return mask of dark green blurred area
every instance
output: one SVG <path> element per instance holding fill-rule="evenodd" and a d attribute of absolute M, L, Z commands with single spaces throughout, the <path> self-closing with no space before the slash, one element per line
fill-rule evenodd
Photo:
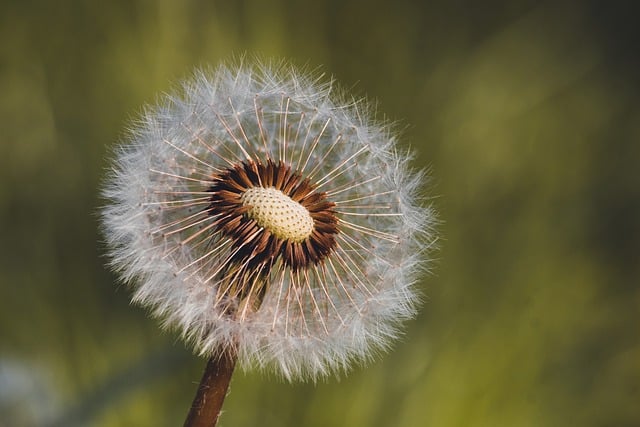
<path fill-rule="evenodd" d="M 388 354 L 340 379 L 312 384 L 286 384 L 269 374 L 236 372 L 220 426 L 640 426 L 640 34 L 635 3 L 503 1 L 473 2 L 285 1 L 4 1 L 0 7 L 0 384 L 0 426 L 181 426 L 204 365 L 173 333 L 165 333 L 142 309 L 128 305 L 129 293 L 103 266 L 105 258 L 97 227 L 100 182 L 108 165 L 108 153 L 143 107 L 199 66 L 211 65 L 244 54 L 288 58 L 295 63 L 321 68 L 355 93 L 376 99 L 379 111 L 403 129 L 402 142 L 417 150 L 415 166 L 431 168 L 430 196 L 440 213 L 441 250 L 432 275 L 423 281 L 425 303 L 418 318 L 407 325 L 406 334 Z"/>

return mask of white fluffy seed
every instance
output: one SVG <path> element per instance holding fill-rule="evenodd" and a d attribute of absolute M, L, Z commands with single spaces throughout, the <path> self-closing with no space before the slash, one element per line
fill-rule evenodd
<path fill-rule="evenodd" d="M 419 203 L 423 182 L 420 174 L 411 173 L 406 152 L 396 147 L 396 138 L 388 125 L 377 123 L 368 104 L 340 94 L 335 81 L 301 73 L 285 63 L 253 64 L 246 61 L 234 67 L 221 66 L 211 72 L 200 72 L 184 83 L 182 91 L 163 97 L 158 106 L 146 108 L 119 151 L 101 193 L 108 202 L 102 211 L 102 222 L 112 266 L 131 287 L 134 302 L 147 308 L 168 327 L 177 331 L 200 355 L 211 357 L 230 348 L 238 353 L 238 364 L 246 369 L 254 367 L 290 380 L 316 379 L 343 372 L 358 361 L 370 361 L 397 337 L 404 321 L 414 316 L 420 300 L 416 294 L 419 275 L 429 264 L 428 254 L 435 244 L 433 211 Z M 238 230 L 245 240 L 238 244 L 234 235 L 218 227 L 221 217 L 211 209 L 211 178 L 233 168 L 245 192 L 254 169 L 241 173 L 241 162 L 266 164 L 273 161 L 273 170 L 300 172 L 299 180 L 308 180 L 308 186 L 325 191 L 338 220 L 334 246 L 321 262 L 294 269 L 282 261 L 283 255 L 253 266 L 245 260 L 258 245 L 276 250 L 274 243 L 257 239 L 257 231 Z M 292 258 L 305 256 L 306 244 L 282 245 Z M 299 238 L 309 232 L 311 224 L 304 212 L 307 225 L 284 227 Z M 259 309 L 252 311 L 246 301 L 264 291 Z M 295 175 L 284 173 L 264 180 L 270 184 L 286 174 L 290 180 Z M 258 215 L 271 224 L 277 215 Z M 321 228 L 314 212 L 313 234 Z M 237 290 L 250 289 L 248 295 Z"/>
<path fill-rule="evenodd" d="M 253 218 L 260 226 L 266 229 L 278 238 L 295 242 L 301 242 L 310 236 L 313 230 L 314 222 L 308 210 L 299 203 L 293 200 L 282 192 L 274 188 L 252 187 L 244 192 L 241 198 L 243 205 L 252 207 L 248 213 L 249 217 Z"/>

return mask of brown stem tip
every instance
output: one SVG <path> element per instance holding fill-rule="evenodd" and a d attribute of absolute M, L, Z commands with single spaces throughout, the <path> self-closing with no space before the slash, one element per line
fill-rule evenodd
<path fill-rule="evenodd" d="M 236 355 L 231 350 L 222 352 L 220 355 L 212 356 L 208 361 L 205 370 L 185 423 L 183 427 L 213 427 L 216 425 L 229 385 L 236 362 Z"/>

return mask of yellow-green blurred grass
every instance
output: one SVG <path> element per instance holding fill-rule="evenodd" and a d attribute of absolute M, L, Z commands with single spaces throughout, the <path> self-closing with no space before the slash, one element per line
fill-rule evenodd
<path fill-rule="evenodd" d="M 238 2 L 113 2 L 98 6 L 89 2 L 7 3 L 0 18 L 0 214 L 4 224 L 0 248 L 0 382 L 8 360 L 25 366 L 54 408 L 44 414 L 33 395 L 21 395 L 13 383 L 0 383 L 1 396 L 18 396 L 18 404 L 9 407 L 0 398 L 0 410 L 18 420 L 105 426 L 180 424 L 193 394 L 204 362 L 193 356 L 173 334 L 164 332 L 139 308 L 128 306 L 128 291 L 104 270 L 96 218 L 99 182 L 107 163 L 103 159 L 132 116 L 194 68 L 246 53 L 290 58 L 299 64 L 319 65 L 358 94 L 369 94 L 403 132 L 403 143 L 417 149 L 416 167 L 431 167 L 433 178 L 428 192 L 441 214 L 441 251 L 432 276 L 423 281 L 425 307 L 393 350 L 361 370 L 316 384 L 287 384 L 262 373 L 236 373 L 220 425 L 476 426 L 633 425 L 640 423 L 640 295 L 638 289 L 638 242 L 640 131 L 636 72 L 611 61 L 611 36 L 589 5 L 512 2 L 466 3 L 306 2 L 253 0 Z"/>

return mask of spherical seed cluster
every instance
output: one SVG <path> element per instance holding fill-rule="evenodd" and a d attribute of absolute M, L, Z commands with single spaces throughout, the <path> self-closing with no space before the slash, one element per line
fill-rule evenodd
<path fill-rule="evenodd" d="M 414 283 L 433 239 L 430 229 L 434 214 L 416 202 L 422 176 L 409 172 L 407 156 L 401 155 L 389 130 L 374 123 L 362 103 L 342 102 L 331 86 L 284 66 L 244 65 L 231 68 L 222 66 L 212 73 L 199 73 L 184 85 L 184 92 L 167 97 L 161 105 L 148 109 L 116 156 L 115 165 L 103 192 L 109 204 L 103 210 L 103 224 L 113 266 L 132 287 L 134 301 L 147 307 L 168 326 L 176 328 L 201 354 L 210 355 L 233 347 L 243 367 L 271 368 L 288 379 L 320 376 L 347 368 L 353 361 L 368 359 L 375 350 L 388 347 L 402 321 L 413 316 L 417 302 Z"/>
<path fill-rule="evenodd" d="M 249 217 L 255 219 L 258 224 L 269 231 L 277 237 L 284 240 L 290 240 L 294 242 L 301 242 L 308 238 L 312 233 L 314 224 L 313 219 L 306 208 L 275 188 L 252 187 L 244 192 L 241 198 L 243 205 L 250 207 L 248 214 Z"/>

